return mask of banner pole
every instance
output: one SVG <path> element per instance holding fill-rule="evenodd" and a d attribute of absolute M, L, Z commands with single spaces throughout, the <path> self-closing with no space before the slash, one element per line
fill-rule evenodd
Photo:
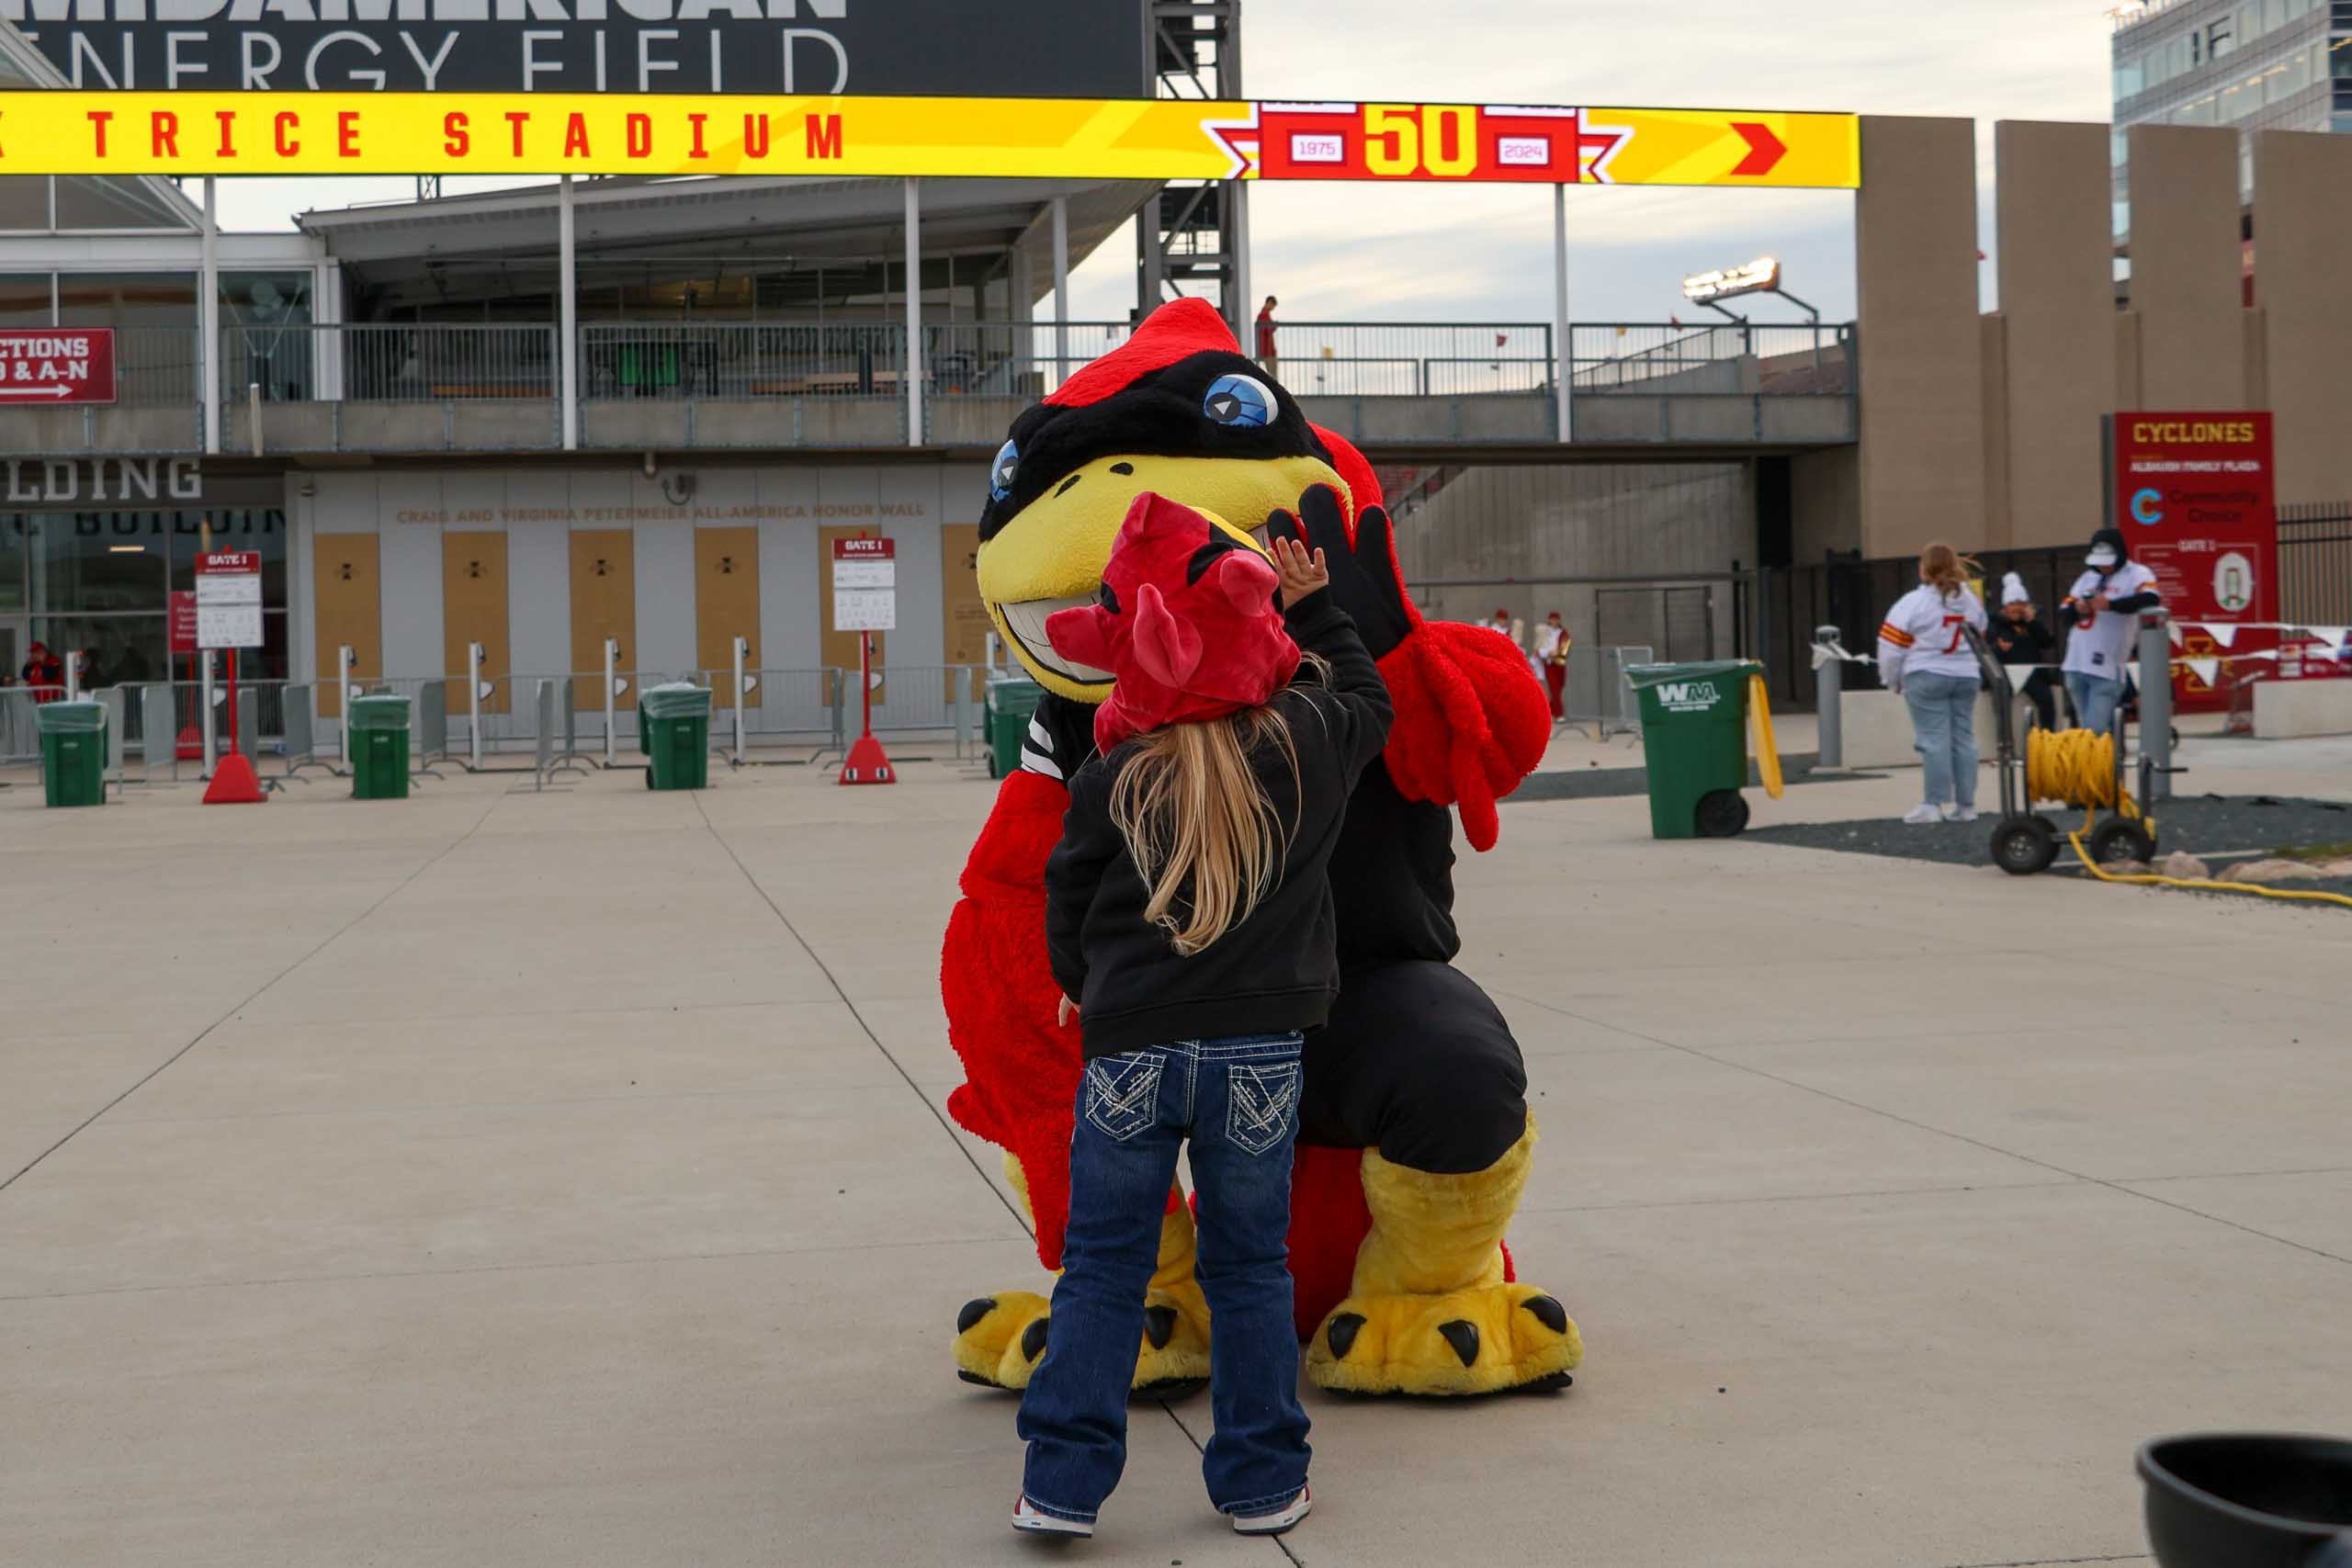
<path fill-rule="evenodd" d="M 1555 305 L 1554 326 L 1555 340 L 1555 422 L 1557 441 L 1567 444 L 1572 435 L 1571 382 L 1574 361 L 1570 340 L 1566 183 L 1555 184 Z"/>

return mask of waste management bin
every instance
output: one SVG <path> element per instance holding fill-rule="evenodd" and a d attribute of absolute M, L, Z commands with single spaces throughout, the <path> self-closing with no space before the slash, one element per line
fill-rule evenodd
<path fill-rule="evenodd" d="M 1776 799 L 1781 793 L 1781 778 L 1758 664 L 1746 660 L 1691 663 L 1633 665 L 1623 673 L 1638 697 L 1654 837 L 1664 839 L 1735 836 L 1747 827 L 1749 812 L 1742 792 L 1747 781 L 1747 721 L 1752 705 L 1758 718 L 1757 758 L 1765 787 Z"/>
<path fill-rule="evenodd" d="M 96 700 L 60 701 L 40 705 L 36 709 L 38 736 L 43 768 L 46 805 L 52 807 L 103 805 L 107 739 L 106 706 Z"/>
<path fill-rule="evenodd" d="M 1020 768 L 1023 739 L 1045 690 L 1035 682 L 1019 676 L 994 676 L 989 680 L 986 691 L 986 724 L 989 747 L 989 777 L 1001 780 Z"/>
<path fill-rule="evenodd" d="M 346 720 L 351 748 L 354 799 L 406 799 L 410 792 L 411 698 L 400 694 L 377 694 L 350 698 Z"/>
<path fill-rule="evenodd" d="M 656 790 L 690 790 L 707 787 L 709 729 L 712 696 L 709 689 L 681 681 L 650 687 L 641 692 L 639 711 L 640 746 L 649 757 L 648 787 Z"/>

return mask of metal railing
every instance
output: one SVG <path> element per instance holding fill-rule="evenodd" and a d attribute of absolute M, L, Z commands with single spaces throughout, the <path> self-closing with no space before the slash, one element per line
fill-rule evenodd
<path fill-rule="evenodd" d="M 1607 394 L 1823 396 L 1847 394 L 1853 389 L 1854 333 L 1850 324 L 1763 324 L 1725 322 L 1695 324 L 1579 323 L 1571 328 L 1571 388 L 1578 397 Z"/>
<path fill-rule="evenodd" d="M 561 339 L 552 322 L 226 325 L 217 340 L 224 444 L 239 450 L 532 449 L 560 441 Z M 578 330 L 579 384 L 587 446 L 657 438 L 690 446 L 898 444 L 911 436 L 888 415 L 905 401 L 908 354 L 903 322 L 585 322 Z M 1683 400 L 1679 410 L 1616 410 L 1580 439 L 1715 440 L 1747 411 L 1754 439 L 1840 440 L 1819 400 L 1853 397 L 1857 345 L 1852 325 L 1724 323 L 1583 323 L 1570 329 L 1568 374 L 1577 400 L 1638 397 Z M 1277 323 L 1269 372 L 1340 428 L 1340 400 L 1442 400 L 1429 429 L 1464 439 L 1521 438 L 1517 413 L 1554 395 L 1555 333 L 1548 323 L 1284 322 Z M 928 408 L 952 412 L 960 400 L 1035 400 L 1132 334 L 1125 321 L 930 323 L 922 328 L 920 369 Z M 192 329 L 141 326 L 117 335 L 124 408 L 194 410 L 201 398 L 200 335 Z M 1000 411 L 974 405 L 935 432 L 940 440 L 971 444 L 1001 426 Z M 186 432 L 143 434 L 142 449 L 198 441 L 198 421 Z M 639 428 L 626 410 L 637 402 L 660 408 L 655 432 Z M 385 418 L 361 418 L 353 407 L 387 410 Z M 758 405 L 790 403 L 788 418 Z"/>

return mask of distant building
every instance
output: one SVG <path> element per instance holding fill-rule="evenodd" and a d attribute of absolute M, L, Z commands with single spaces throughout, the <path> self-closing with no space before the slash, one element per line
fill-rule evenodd
<path fill-rule="evenodd" d="M 2157 124 L 2309 131 L 2352 131 L 2352 5 L 2343 0 L 2131 0 L 2116 8 L 2112 50 L 2116 235 L 2128 232 L 2128 130 L 2134 125 Z M 2241 192 L 2250 197 L 2253 180 L 2251 145 L 2241 141 Z"/>

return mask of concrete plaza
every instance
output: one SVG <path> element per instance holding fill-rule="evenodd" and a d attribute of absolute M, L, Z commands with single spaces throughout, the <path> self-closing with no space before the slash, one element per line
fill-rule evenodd
<path fill-rule="evenodd" d="M 402 803 L 356 803 L 323 781 L 253 809 L 201 809 L 185 786 L 96 811 L 47 812 L 21 773 L 0 809 L 0 1562 L 18 1565 L 332 1565 L 962 1564 L 1041 1561 L 1004 1527 L 1019 1473 L 1011 1401 L 958 1384 L 946 1351 L 962 1301 L 1040 1276 L 991 1152 L 949 1129 L 940 1107 L 958 1077 L 936 995 L 937 938 L 991 788 L 944 762 L 911 762 L 896 788 L 841 790 L 809 769 L 757 768 L 697 795 L 651 795 L 628 773 L 532 792 L 527 776 L 454 777 Z M 1640 799 L 1508 806 L 1502 850 L 1462 867 L 1463 965 L 1494 991 L 1521 1036 L 1545 1144 L 1513 1241 L 1523 1272 L 1565 1300 L 1590 1346 L 1572 1393 L 1476 1404 L 1348 1404 L 1314 1394 L 1317 1515 L 1284 1543 L 1240 1541 L 1205 1509 L 1196 1472 L 1207 1402 L 1136 1407 L 1128 1480 L 1078 1562 L 1872 1567 L 2143 1562 L 2132 1448 L 2170 1429 L 2352 1426 L 2352 915 L 1746 843 L 1652 843 Z M 1917 785 L 1902 774 L 1755 796 L 1759 823 L 1901 810 Z M 2246 751 L 2197 787 L 2352 795 L 2340 761 L 2301 775 Z"/>

